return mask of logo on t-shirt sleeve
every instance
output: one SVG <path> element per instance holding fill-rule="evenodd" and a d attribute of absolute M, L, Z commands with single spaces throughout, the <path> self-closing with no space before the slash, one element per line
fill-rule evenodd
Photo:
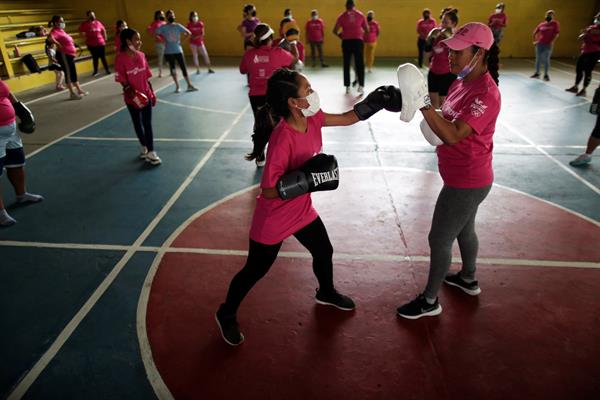
<path fill-rule="evenodd" d="M 476 97 L 470 107 L 471 111 L 471 114 L 475 117 L 481 117 L 485 112 L 485 111 L 488 107 L 486 104 L 477 97 Z"/>

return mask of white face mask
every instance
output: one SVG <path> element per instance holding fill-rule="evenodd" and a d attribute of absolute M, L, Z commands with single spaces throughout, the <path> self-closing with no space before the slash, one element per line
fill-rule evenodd
<path fill-rule="evenodd" d="M 199 19 L 199 17 L 195 17 L 197 16 L 193 17 L 192 18 L 192 22 L 197 23 Z"/>
<path fill-rule="evenodd" d="M 134 45 L 133 44 L 129 44 L 128 47 L 131 51 L 135 52 L 137 51 Z"/>
<path fill-rule="evenodd" d="M 61 23 L 59 23 L 59 28 L 64 30 L 66 26 L 67 25 L 63 22 Z"/>
<path fill-rule="evenodd" d="M 301 109 L 302 114 L 306 117 L 314 116 L 319 110 L 320 108 L 320 100 L 317 92 L 315 91 L 314 91 L 306 97 L 305 98 L 309 105 L 309 107 L 305 109 Z"/>
<path fill-rule="evenodd" d="M 313 20 L 317 20 L 318 19 L 318 15 L 313 15 L 312 18 Z"/>
<path fill-rule="evenodd" d="M 496 8 L 495 11 L 496 14 L 498 14 L 502 12 L 502 9 L 498 8 Z"/>

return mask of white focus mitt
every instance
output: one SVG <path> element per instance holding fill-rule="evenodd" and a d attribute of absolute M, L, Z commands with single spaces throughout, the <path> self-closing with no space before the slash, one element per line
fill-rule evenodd
<path fill-rule="evenodd" d="M 406 63 L 398 66 L 397 73 L 399 87 L 402 97 L 402 110 L 400 114 L 400 120 L 406 122 L 410 122 L 418 110 L 426 106 L 431 104 L 428 92 L 427 81 L 419 69 L 414 64 Z"/>

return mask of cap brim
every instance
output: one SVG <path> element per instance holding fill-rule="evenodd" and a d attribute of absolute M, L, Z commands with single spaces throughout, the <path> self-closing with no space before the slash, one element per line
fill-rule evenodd
<path fill-rule="evenodd" d="M 452 50 L 458 51 L 463 50 L 473 45 L 472 43 L 465 41 L 454 36 L 452 37 L 441 41 L 441 42 Z"/>

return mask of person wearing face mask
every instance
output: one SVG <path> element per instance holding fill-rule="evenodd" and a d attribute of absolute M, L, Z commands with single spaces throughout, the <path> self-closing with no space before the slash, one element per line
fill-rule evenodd
<path fill-rule="evenodd" d="M 152 74 L 144 53 L 140 50 L 142 43 L 139 33 L 132 29 L 126 28 L 121 33 L 121 47 L 115 58 L 115 81 L 122 85 L 125 103 L 130 114 L 135 131 L 141 146 L 139 158 L 153 165 L 158 165 L 162 162 L 154 148 L 152 122 L 152 108 L 156 103 L 156 96 L 149 81 Z"/>
<path fill-rule="evenodd" d="M 544 64 L 544 81 L 548 81 L 550 80 L 548 72 L 554 42 L 558 38 L 560 31 L 560 25 L 558 21 L 554 19 L 555 15 L 554 10 L 548 10 L 546 13 L 545 21 L 540 23 L 535 29 L 533 33 L 533 37 L 536 53 L 535 72 L 530 78 L 539 78 L 540 74 L 540 65 Z"/>
<path fill-rule="evenodd" d="M 328 65 L 324 63 L 323 52 L 323 46 L 325 26 L 324 21 L 318 16 L 318 11 L 315 9 L 311 11 L 311 18 L 305 23 L 305 28 L 307 39 L 310 44 L 311 51 L 312 67 L 316 67 L 316 54 L 318 53 L 320 64 L 322 68 L 328 67 Z"/>
<path fill-rule="evenodd" d="M 157 57 L 158 69 L 158 78 L 162 77 L 162 70 L 164 61 L 165 43 L 165 38 L 160 35 L 156 35 L 156 30 L 163 25 L 166 24 L 165 19 L 165 13 L 161 10 L 157 10 L 154 14 L 154 19 L 152 23 L 147 27 L 147 32 L 151 34 L 154 39 L 155 43 L 155 49 Z"/>
<path fill-rule="evenodd" d="M 431 17 L 431 11 L 427 8 L 425 8 L 422 13 L 422 18 L 417 21 L 416 30 L 418 34 L 418 40 L 417 44 L 418 48 L 418 62 L 419 68 L 423 68 L 423 59 L 425 54 L 426 40 L 430 32 L 436 27 L 437 23 L 435 19 Z"/>
<path fill-rule="evenodd" d="M 249 84 L 249 98 L 255 119 L 255 128 L 256 126 L 256 116 L 259 108 L 265 104 L 267 88 L 267 81 L 274 71 L 282 67 L 292 67 L 298 61 L 299 57 L 298 51 L 295 43 L 289 42 L 290 52 L 278 46 L 273 46 L 273 36 L 274 32 L 268 24 L 261 23 L 255 28 L 253 46 L 245 52 L 239 66 L 240 73 L 247 75 Z M 250 161 L 255 160 L 257 167 L 261 167 L 265 165 L 265 158 L 264 153 L 245 158 Z"/>
<path fill-rule="evenodd" d="M 280 38 L 285 38 L 286 34 L 290 29 L 294 29 L 300 32 L 300 28 L 296 20 L 293 18 L 291 9 L 284 9 L 284 18 L 280 21 L 279 30 L 279 34 Z"/>
<path fill-rule="evenodd" d="M 78 80 L 75 59 L 77 53 L 73 38 L 65 31 L 66 24 L 62 16 L 55 15 L 51 20 L 47 26 L 52 27 L 48 39 L 57 46 L 56 57 L 61 67 L 65 74 L 65 80 L 70 93 L 70 98 L 74 100 L 80 100 L 84 96 L 90 94 L 82 89 Z"/>
<path fill-rule="evenodd" d="M 257 12 L 255 6 L 252 4 L 246 4 L 243 9 L 243 20 L 237 28 L 241 35 L 243 39 L 244 50 L 253 45 L 254 35 L 254 31 L 256 27 L 260 24 L 260 19 L 256 16 Z"/>
<path fill-rule="evenodd" d="M 196 69 L 196 73 L 200 74 L 198 54 L 200 52 L 207 67 L 209 73 L 214 73 L 211 67 L 210 59 L 207 52 L 204 42 L 204 37 L 205 31 L 203 22 L 199 20 L 198 12 L 192 11 L 189 16 L 189 21 L 186 27 L 191 32 L 190 41 L 190 48 L 192 52 L 194 62 Z"/>
<path fill-rule="evenodd" d="M 438 292 L 443 282 L 470 295 L 477 295 L 482 291 L 475 278 L 478 244 L 475 223 L 478 208 L 490 191 L 494 177 L 492 165 L 493 136 L 501 105 L 501 96 L 498 87 L 498 57 L 499 51 L 489 27 L 479 22 L 472 22 L 463 26 L 450 38 L 442 41 L 450 50 L 449 56 L 451 69 L 459 78 L 451 86 L 440 115 L 424 101 L 425 106 L 421 109 L 424 119 L 421 125 L 424 135 L 433 135 L 437 140 L 438 168 L 443 181 L 443 186 L 436 203 L 428 239 L 430 247 L 430 266 L 426 289 L 412 301 L 399 307 L 396 313 L 401 317 L 412 319 L 440 314 L 442 310 L 438 300 Z M 462 269 L 457 274 L 448 274 L 452 259 L 452 248 L 454 240 L 458 240 L 462 261 Z"/>
<path fill-rule="evenodd" d="M 380 34 L 380 26 L 378 22 L 374 18 L 374 11 L 370 10 L 367 13 L 367 21 L 369 28 L 368 32 L 366 32 L 364 37 L 365 49 L 365 60 L 368 72 L 371 74 L 374 63 L 375 54 L 375 50 L 377 45 L 377 41 Z"/>
<path fill-rule="evenodd" d="M 577 60 L 576 69 L 575 85 L 565 90 L 574 93 L 578 96 L 586 96 L 586 89 L 592 78 L 592 72 L 596 64 L 600 58 L 600 12 L 594 17 L 594 23 L 586 28 L 579 36 L 579 38 L 582 42 L 581 49 L 581 53 Z M 583 86 L 581 90 L 577 88 L 582 79 L 583 77 Z"/>
<path fill-rule="evenodd" d="M 110 72 L 105 54 L 105 45 L 107 38 L 107 34 L 104 25 L 98 20 L 96 18 L 94 11 L 91 10 L 86 13 L 88 20 L 84 22 L 80 25 L 79 30 L 85 37 L 87 46 L 92 56 L 93 64 L 93 75 L 94 77 L 98 76 L 98 61 L 101 60 L 107 76 Z"/>
<path fill-rule="evenodd" d="M 181 34 L 187 37 L 191 35 L 191 32 L 181 24 L 175 22 L 175 15 L 173 10 L 169 10 L 166 12 L 167 24 L 160 26 L 156 31 L 156 35 L 160 35 L 165 38 L 165 56 L 170 68 L 170 72 L 176 87 L 175 93 L 179 93 L 180 91 L 179 81 L 175 65 L 176 61 L 177 62 L 187 83 L 187 91 L 190 92 L 199 90 L 192 84 L 188 75 L 185 60 L 183 54 L 183 50 L 181 46 Z"/>
<path fill-rule="evenodd" d="M 341 114 L 324 113 L 320 108 L 319 95 L 312 89 L 307 77 L 293 70 L 283 68 L 275 71 L 268 80 L 265 105 L 259 110 L 257 117 L 253 157 L 261 155 L 269 142 L 267 161 L 260 183 L 261 192 L 257 199 L 249 236 L 249 250 L 245 266 L 232 279 L 225 300 L 218 309 L 215 316 L 221 334 L 226 343 L 233 346 L 241 344 L 245 340 L 237 321 L 237 311 L 244 298 L 258 281 L 264 277 L 276 259 L 284 240 L 293 235 L 313 256 L 313 270 L 319 285 L 315 298 L 318 304 L 332 306 L 345 311 L 355 310 L 355 303 L 351 298 L 338 292 L 334 284 L 332 259 L 333 249 L 325 227 L 312 203 L 310 191 L 317 191 L 318 187 L 310 189 L 294 183 L 290 176 L 310 176 L 312 172 L 319 172 L 328 177 L 327 182 L 336 182 L 326 190 L 335 189 L 339 180 L 337 164 L 332 156 L 322 155 L 322 127 L 350 125 L 367 118 L 386 107 L 392 111 L 400 111 L 403 102 L 397 88 L 382 87 L 373 92 L 351 110 Z"/>
<path fill-rule="evenodd" d="M 128 28 L 128 23 L 124 20 L 117 20 L 115 24 L 115 52 L 117 53 L 121 50 L 121 45 L 120 34 L 123 30 Z"/>
<path fill-rule="evenodd" d="M 453 34 L 454 30 L 458 23 L 458 10 L 451 9 L 443 14 L 441 21 L 441 27 L 431 30 L 426 41 L 430 45 L 432 52 L 428 75 L 428 87 L 432 105 L 435 109 L 439 109 L 442 105 L 450 87 L 456 78 L 456 75 L 452 73 L 448 59 L 448 48 L 442 42 Z"/>
<path fill-rule="evenodd" d="M 504 3 L 498 3 L 495 8 L 495 12 L 489 16 L 488 21 L 488 25 L 491 29 L 494 36 L 495 43 L 499 46 L 501 40 L 503 36 L 503 32 L 507 25 L 507 17 L 505 13 L 505 7 Z"/>

